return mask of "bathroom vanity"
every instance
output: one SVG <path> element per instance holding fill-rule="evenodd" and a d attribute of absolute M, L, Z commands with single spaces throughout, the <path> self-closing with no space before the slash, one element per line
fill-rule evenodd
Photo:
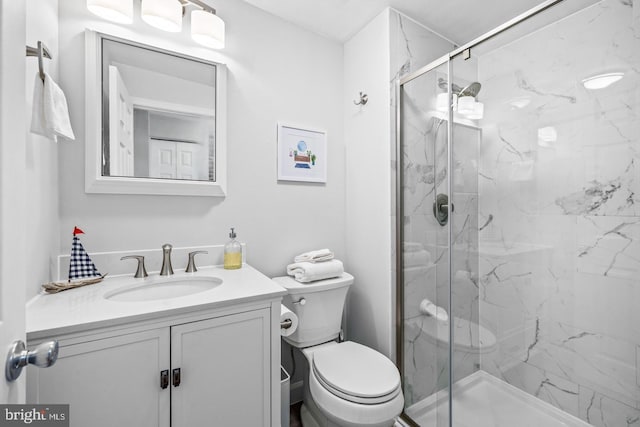
<path fill-rule="evenodd" d="M 202 269 L 196 273 L 177 273 L 169 278 L 152 275 L 144 279 L 125 277 L 109 279 L 100 284 L 51 295 L 39 295 L 27 305 L 27 336 L 29 348 L 47 340 L 58 340 L 60 347 L 58 361 L 49 369 L 29 370 L 27 381 L 27 402 L 44 404 L 69 403 L 71 426 L 174 426 L 280 426 L 279 382 L 280 344 L 279 325 L 280 301 L 286 291 L 247 264 L 242 269 L 230 271 L 215 267 Z"/>

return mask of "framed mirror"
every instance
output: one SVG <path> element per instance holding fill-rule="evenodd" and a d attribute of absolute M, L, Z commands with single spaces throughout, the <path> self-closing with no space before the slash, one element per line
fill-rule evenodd
<path fill-rule="evenodd" d="M 222 64 L 88 30 L 86 34 L 86 97 L 87 121 L 85 189 L 87 193 L 145 194 L 226 196 L 226 101 L 226 67 Z"/>

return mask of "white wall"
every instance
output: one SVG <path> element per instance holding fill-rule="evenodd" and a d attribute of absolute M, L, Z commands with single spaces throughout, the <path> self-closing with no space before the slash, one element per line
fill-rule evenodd
<path fill-rule="evenodd" d="M 58 145 L 43 137 L 29 132 L 35 76 L 38 71 L 38 61 L 36 57 L 26 59 L 26 77 L 25 86 L 26 108 L 26 158 L 25 187 L 28 193 L 26 200 L 26 215 L 27 225 L 23 239 L 27 244 L 27 251 L 25 255 L 29 260 L 26 271 L 26 295 L 28 299 L 39 292 L 40 285 L 52 279 L 54 272 L 50 257 L 59 252 L 58 178 Z M 44 70 L 57 81 L 59 80 L 58 66 L 59 62 L 58 37 L 58 0 L 28 0 L 26 4 L 26 40 L 28 45 L 36 47 L 38 40 L 43 41 L 50 51 L 52 59 L 44 59 Z M 61 145 L 69 142 L 60 142 Z"/>
<path fill-rule="evenodd" d="M 387 355 L 392 355 L 394 346 L 390 337 L 393 323 L 391 307 L 391 240 L 389 222 L 390 214 L 390 117 L 389 66 L 390 62 L 389 9 L 386 9 L 344 45 L 345 75 L 343 102 L 345 122 L 346 168 L 346 245 L 350 272 L 355 276 L 355 282 L 350 291 L 347 322 L 349 338 L 377 349 Z M 365 107 L 352 104 L 360 91 L 367 93 L 369 100 Z"/>
<path fill-rule="evenodd" d="M 345 124 L 345 142 L 347 149 L 346 180 L 346 245 L 348 256 L 348 265 L 356 280 L 350 292 L 348 308 L 348 330 L 350 339 L 366 344 L 395 359 L 395 234 L 393 230 L 395 223 L 395 81 L 401 76 L 416 70 L 452 50 L 454 44 L 393 9 L 386 9 L 346 43 L 344 48 L 345 78 L 343 101 Z M 368 94 L 370 102 L 361 107 L 352 104 L 360 90 Z"/>
<path fill-rule="evenodd" d="M 188 34 L 188 28 L 178 35 L 161 32 L 141 22 L 137 13 L 133 26 L 125 27 L 109 24 L 88 13 L 84 0 L 66 0 L 60 3 L 60 81 L 70 103 L 71 117 L 78 141 L 60 146 L 60 219 L 61 253 L 69 252 L 72 226 L 77 225 L 84 229 L 83 242 L 88 251 L 100 251 L 159 247 L 166 241 L 178 246 L 202 245 L 227 241 L 228 227 L 235 226 L 240 240 L 247 243 L 250 263 L 269 276 L 282 275 L 295 254 L 313 248 L 330 247 L 340 259 L 345 257 L 344 228 L 344 168 L 343 119 L 340 107 L 343 90 L 343 58 L 341 45 L 296 27 L 245 3 L 234 0 L 218 0 L 214 6 L 227 25 L 227 48 L 218 53 L 197 47 Z M 84 194 L 84 27 L 106 32 L 135 32 L 151 39 L 162 40 L 194 55 L 204 55 L 228 64 L 228 195 L 225 199 L 157 196 L 95 195 Z M 328 130 L 328 180 L 326 185 L 276 183 L 276 124 L 279 120 Z M 183 260 L 174 260 L 174 265 L 179 269 Z"/>

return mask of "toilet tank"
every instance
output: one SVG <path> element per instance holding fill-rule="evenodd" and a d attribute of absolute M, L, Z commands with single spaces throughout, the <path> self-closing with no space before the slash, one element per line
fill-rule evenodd
<path fill-rule="evenodd" d="M 299 321 L 296 331 L 288 337 L 281 337 L 290 344 L 296 347 L 303 348 L 330 341 L 338 337 L 341 327 L 342 316 L 349 287 L 354 281 L 354 277 L 347 273 L 343 273 L 340 277 L 308 283 L 299 283 L 289 276 L 277 277 L 273 279 L 276 283 L 285 288 L 289 293 L 283 297 L 283 304 L 297 315 Z"/>

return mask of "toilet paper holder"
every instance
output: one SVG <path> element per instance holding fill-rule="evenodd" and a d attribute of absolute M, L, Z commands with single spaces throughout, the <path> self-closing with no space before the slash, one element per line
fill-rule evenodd
<path fill-rule="evenodd" d="M 286 319 L 280 323 L 280 328 L 283 329 L 288 329 L 292 326 L 292 322 L 290 319 Z"/>

